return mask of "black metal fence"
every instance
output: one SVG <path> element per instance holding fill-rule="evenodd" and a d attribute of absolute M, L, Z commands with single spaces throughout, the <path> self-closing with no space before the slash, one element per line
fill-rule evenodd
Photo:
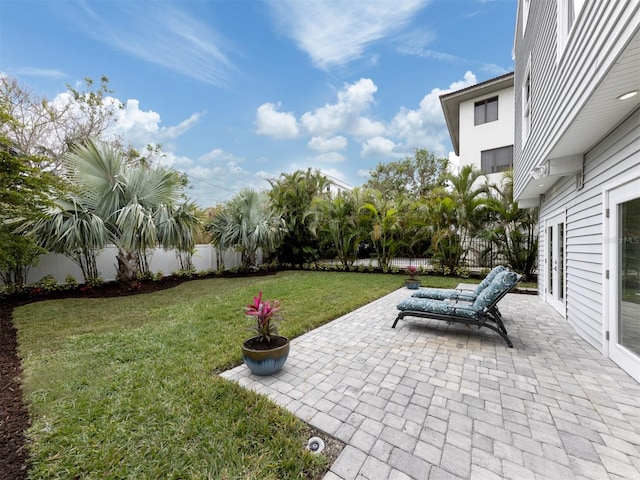
<path fill-rule="evenodd" d="M 484 239 L 476 238 L 471 241 L 467 254 L 463 261 L 463 266 L 472 272 L 479 272 L 486 269 L 490 269 L 499 264 L 505 264 L 505 259 L 495 251 L 495 246 L 490 242 Z M 439 264 L 435 259 L 428 257 L 396 257 L 390 263 L 391 268 L 403 269 L 410 265 L 429 270 L 435 270 Z M 367 266 L 377 267 L 377 259 L 372 254 L 371 258 L 357 259 L 353 265 L 358 266 L 364 265 Z M 340 264 L 339 260 L 335 259 L 326 259 L 321 263 L 336 264 Z"/>

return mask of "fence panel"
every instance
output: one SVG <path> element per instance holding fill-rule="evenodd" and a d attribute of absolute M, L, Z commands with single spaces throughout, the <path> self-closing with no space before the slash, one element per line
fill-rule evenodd
<path fill-rule="evenodd" d="M 51 275 L 60 283 L 64 283 L 67 276 L 72 275 L 80 284 L 84 281 L 81 269 L 65 255 L 51 253 L 40 256 L 38 264 L 30 269 L 27 279 L 27 284 L 37 282 L 47 275 Z M 149 254 L 149 268 L 152 273 L 161 272 L 165 275 L 169 275 L 173 272 L 180 270 L 180 262 L 173 249 L 167 250 L 158 247 Z M 218 257 L 217 249 L 209 244 L 196 245 L 196 250 L 192 259 L 196 271 L 214 270 L 218 268 Z M 112 281 L 116 279 L 117 267 L 117 247 L 108 245 L 97 257 L 97 266 L 101 276 L 106 281 Z M 230 269 L 241 265 L 241 254 L 233 250 L 228 250 L 223 253 L 222 258 L 226 269 Z M 261 254 L 257 258 L 261 260 Z"/>

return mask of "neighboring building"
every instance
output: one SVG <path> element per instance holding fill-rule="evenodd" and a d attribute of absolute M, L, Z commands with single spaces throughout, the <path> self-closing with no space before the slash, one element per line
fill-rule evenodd
<path fill-rule="evenodd" d="M 515 94 L 514 195 L 521 207 L 540 207 L 539 295 L 559 311 L 581 336 L 640 382 L 640 0 L 519 0 L 514 46 L 515 62 Z"/>
<path fill-rule="evenodd" d="M 514 73 L 512 72 L 478 84 L 440 96 L 440 100 L 455 153 L 460 159 L 460 166 L 472 165 L 486 174 L 489 182 L 499 184 L 503 171 L 513 167 L 514 122 Z"/>
<path fill-rule="evenodd" d="M 345 192 L 349 192 L 353 190 L 352 186 L 346 183 L 341 180 L 329 175 L 323 173 L 323 175 L 327 177 L 330 183 L 326 186 L 326 191 L 330 193 L 331 198 L 336 198 L 340 193 Z"/>

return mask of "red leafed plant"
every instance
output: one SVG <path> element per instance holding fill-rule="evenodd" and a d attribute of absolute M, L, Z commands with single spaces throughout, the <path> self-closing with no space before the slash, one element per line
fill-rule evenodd
<path fill-rule="evenodd" d="M 415 279 L 418 272 L 418 267 L 411 265 L 409 266 L 407 266 L 405 270 L 407 274 L 408 274 L 410 279 Z"/>
<path fill-rule="evenodd" d="M 272 337 L 277 335 L 277 321 L 284 319 L 279 313 L 282 307 L 280 301 L 276 300 L 268 301 L 262 299 L 262 291 L 260 291 L 258 296 L 254 297 L 253 302 L 245 307 L 243 309 L 248 318 L 250 318 L 255 322 L 252 328 L 256 333 L 260 340 L 266 342 L 270 342 Z"/>

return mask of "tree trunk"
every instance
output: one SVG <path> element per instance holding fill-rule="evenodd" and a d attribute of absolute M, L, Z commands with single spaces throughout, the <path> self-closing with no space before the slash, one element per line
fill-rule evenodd
<path fill-rule="evenodd" d="M 138 266 L 138 252 L 136 251 L 127 252 L 119 251 L 116 257 L 118 265 L 117 280 L 120 281 L 133 281 L 137 280 Z"/>

